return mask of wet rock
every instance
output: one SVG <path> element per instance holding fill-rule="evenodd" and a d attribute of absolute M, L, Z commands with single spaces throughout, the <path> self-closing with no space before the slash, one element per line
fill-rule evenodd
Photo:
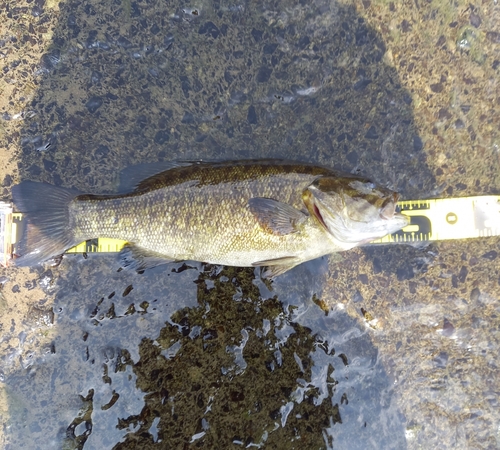
<path fill-rule="evenodd" d="M 382 272 L 382 267 L 381 263 L 379 259 L 375 257 L 372 261 L 373 267 L 373 273 L 376 274 Z"/>
<path fill-rule="evenodd" d="M 11 186 L 13 180 L 11 176 L 12 175 L 6 174 L 8 175 L 5 175 L 2 185 L 2 186 L 7 187 Z"/>
<path fill-rule="evenodd" d="M 145 115 L 141 114 L 137 116 L 135 121 L 137 126 L 142 129 L 146 127 L 148 124 L 148 117 Z"/>
<path fill-rule="evenodd" d="M 102 73 L 98 71 L 92 71 L 90 80 L 91 84 L 96 85 L 100 83 L 102 78 Z"/>
<path fill-rule="evenodd" d="M 98 32 L 96 31 L 98 30 L 90 30 L 86 41 L 86 47 L 90 49 L 91 47 L 92 49 L 95 45 L 96 40 Z"/>
<path fill-rule="evenodd" d="M 481 294 L 479 289 L 478 288 L 474 288 L 471 292 L 470 297 L 471 302 L 475 302 L 479 299 L 480 295 Z"/>
<path fill-rule="evenodd" d="M 133 44 L 126 38 L 122 36 L 120 36 L 117 40 L 117 45 L 125 49 L 129 49 L 131 48 Z"/>
<path fill-rule="evenodd" d="M 442 92 L 444 87 L 442 83 L 435 83 L 430 85 L 430 88 L 432 92 L 438 93 Z"/>
<path fill-rule="evenodd" d="M 443 47 L 446 42 L 446 39 L 444 35 L 441 35 L 438 40 L 436 44 L 436 47 Z"/>
<path fill-rule="evenodd" d="M 189 98 L 189 92 L 191 89 L 191 84 L 189 78 L 184 76 L 182 76 L 180 77 L 181 83 L 181 88 L 186 98 Z"/>
<path fill-rule="evenodd" d="M 491 42 L 498 44 L 500 43 L 500 33 L 498 32 L 487 32 L 486 34 L 486 38 Z"/>
<path fill-rule="evenodd" d="M 161 145 L 169 141 L 170 137 L 170 132 L 166 130 L 160 130 L 155 134 L 154 141 L 155 143 Z"/>
<path fill-rule="evenodd" d="M 141 16 L 141 10 L 137 2 L 131 2 L 131 6 L 130 17 L 133 18 Z"/>
<path fill-rule="evenodd" d="M 434 363 L 436 368 L 441 368 L 441 369 L 446 367 L 448 363 L 449 356 L 447 352 L 440 352 L 433 360 Z"/>
<path fill-rule="evenodd" d="M 280 418 L 281 414 L 280 409 L 275 409 L 269 413 L 269 418 L 270 416 L 271 420 L 276 420 Z"/>
<path fill-rule="evenodd" d="M 371 79 L 363 79 L 358 81 L 354 84 L 353 89 L 356 91 L 361 91 L 365 89 L 372 81 Z"/>
<path fill-rule="evenodd" d="M 254 37 L 255 42 L 260 42 L 262 39 L 263 35 L 263 31 L 259 30 L 258 30 L 254 28 L 251 32 L 253 39 Z"/>
<path fill-rule="evenodd" d="M 441 108 L 438 113 L 438 118 L 441 120 L 448 120 L 453 117 L 452 116 L 452 115 L 447 108 Z"/>
<path fill-rule="evenodd" d="M 351 151 L 353 152 L 349 152 L 346 156 L 346 159 L 351 163 L 353 167 L 357 165 L 359 161 L 359 159 L 358 155 L 356 151 Z"/>
<path fill-rule="evenodd" d="M 455 328 L 451 322 L 446 318 L 445 317 L 443 322 L 442 329 L 442 335 L 446 337 L 449 337 L 454 333 L 455 329 Z"/>
<path fill-rule="evenodd" d="M 87 101 L 85 105 L 88 111 L 92 114 L 96 112 L 102 105 L 103 101 L 102 97 L 97 96 L 93 96 Z"/>
<path fill-rule="evenodd" d="M 41 160 L 43 161 L 44 169 L 49 172 L 53 172 L 57 166 L 57 163 L 53 162 L 46 159 Z"/>
<path fill-rule="evenodd" d="M 358 279 L 362 284 L 367 285 L 368 283 L 368 276 L 365 274 L 359 274 L 358 277 Z"/>
<path fill-rule="evenodd" d="M 370 37 L 369 33 L 367 29 L 363 27 L 355 31 L 355 39 L 356 45 L 361 46 L 366 45 L 370 43 Z"/>
<path fill-rule="evenodd" d="M 42 170 L 38 165 L 34 164 L 28 168 L 27 171 L 32 178 L 35 178 L 39 176 L 42 172 Z"/>
<path fill-rule="evenodd" d="M 105 157 L 109 154 L 109 147 L 105 145 L 99 145 L 95 151 L 94 154 L 95 155 L 97 159 L 101 159 Z"/>
<path fill-rule="evenodd" d="M 43 15 L 43 10 L 40 6 L 36 5 L 32 8 L 31 13 L 31 15 L 34 17 L 39 17 L 42 13 Z"/>
<path fill-rule="evenodd" d="M 469 134 L 469 136 L 471 141 L 475 141 L 475 140 L 477 136 L 475 131 L 472 125 L 471 124 L 468 128 L 467 126 L 467 130 Z"/>
<path fill-rule="evenodd" d="M 52 70 L 60 63 L 61 59 L 61 53 L 59 49 L 52 49 L 52 50 L 42 56 L 41 61 L 41 66 L 43 70 L 47 71 L 47 72 Z"/>
<path fill-rule="evenodd" d="M 195 120 L 193 114 L 189 112 L 185 112 L 185 113 L 181 121 L 183 123 L 189 124 L 190 123 L 194 123 Z"/>
<path fill-rule="evenodd" d="M 468 270 L 466 266 L 462 266 L 461 268 L 458 276 L 458 280 L 462 283 L 464 283 L 466 279 L 468 274 Z"/>
<path fill-rule="evenodd" d="M 259 83 L 263 83 L 268 82 L 272 73 L 273 69 L 272 69 L 268 67 L 262 66 L 259 70 L 256 78 Z"/>
<path fill-rule="evenodd" d="M 471 25 L 475 27 L 475 28 L 479 28 L 482 22 L 481 18 L 475 12 L 471 12 L 469 18 Z"/>
<path fill-rule="evenodd" d="M 148 73 L 152 76 L 156 78 L 159 76 L 159 71 L 155 68 L 149 68 L 148 71 Z"/>
<path fill-rule="evenodd" d="M 253 124 L 257 124 L 258 122 L 256 111 L 254 106 L 252 105 L 248 108 L 247 119 L 248 123 Z"/>
<path fill-rule="evenodd" d="M 407 32 L 411 30 L 411 25 L 406 19 L 401 22 L 401 28 L 402 32 L 406 33 Z"/>
<path fill-rule="evenodd" d="M 398 281 L 401 281 L 408 280 L 414 277 L 414 275 L 412 267 L 408 266 L 406 267 L 401 267 L 397 269 L 396 274 Z"/>
<path fill-rule="evenodd" d="M 482 258 L 488 259 L 488 260 L 492 261 L 496 259 L 498 255 L 498 252 L 494 250 L 492 250 L 482 255 Z"/>
<path fill-rule="evenodd" d="M 475 32 L 473 30 L 469 29 L 465 29 L 460 36 L 457 42 L 457 46 L 461 49 L 463 50 L 467 50 L 471 49 L 471 48 L 477 40 L 477 36 Z"/>
<path fill-rule="evenodd" d="M 150 31 L 153 35 L 157 35 L 161 30 L 159 26 L 156 23 L 151 26 Z"/>
<path fill-rule="evenodd" d="M 230 393 L 230 397 L 231 401 L 236 402 L 240 402 L 244 400 L 245 398 L 244 394 L 243 392 L 231 391 Z"/>
<path fill-rule="evenodd" d="M 198 33 L 203 35 L 205 34 L 209 35 L 214 39 L 218 37 L 220 33 L 220 32 L 219 28 L 213 23 L 214 22 L 208 21 L 199 28 Z"/>
<path fill-rule="evenodd" d="M 36 307 L 32 307 L 29 311 L 27 317 L 28 320 L 38 325 L 43 326 L 48 326 L 54 324 L 54 312 L 52 308 L 47 310 L 40 308 Z"/>
<path fill-rule="evenodd" d="M 378 139 L 378 137 L 379 137 L 377 132 L 375 126 L 371 126 L 368 130 L 365 135 L 365 138 L 370 139 Z"/>
<path fill-rule="evenodd" d="M 72 14 L 72 13 L 68 15 L 67 20 L 67 25 L 71 28 L 77 25 L 77 20 L 75 14 Z"/>
<path fill-rule="evenodd" d="M 420 136 L 416 135 L 414 136 L 413 137 L 413 149 L 415 152 L 419 152 L 423 150 L 424 146 L 424 144 Z"/>
<path fill-rule="evenodd" d="M 298 44 L 299 49 L 303 50 L 307 48 L 308 47 L 310 43 L 310 39 L 307 35 L 300 38 Z"/>
<path fill-rule="evenodd" d="M 362 295 L 359 291 L 360 290 L 356 290 L 356 291 L 353 297 L 353 301 L 354 303 L 358 303 L 364 301 L 364 299 Z"/>
<path fill-rule="evenodd" d="M 264 45 L 263 49 L 263 53 L 266 54 L 273 54 L 276 49 L 277 49 L 278 45 L 279 44 L 272 43 Z"/>

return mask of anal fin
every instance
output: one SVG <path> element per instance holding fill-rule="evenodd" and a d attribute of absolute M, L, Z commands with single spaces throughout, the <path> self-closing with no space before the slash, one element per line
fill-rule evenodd
<path fill-rule="evenodd" d="M 122 266 L 126 269 L 135 270 L 139 271 L 175 261 L 175 259 L 171 258 L 166 255 L 145 249 L 139 246 L 129 243 L 124 246 L 120 253 L 120 261 Z"/>
<path fill-rule="evenodd" d="M 272 279 L 286 272 L 294 267 L 301 262 L 295 257 L 282 257 L 274 259 L 259 261 L 252 264 L 255 267 L 262 267 L 266 266 L 261 273 L 262 278 Z"/>

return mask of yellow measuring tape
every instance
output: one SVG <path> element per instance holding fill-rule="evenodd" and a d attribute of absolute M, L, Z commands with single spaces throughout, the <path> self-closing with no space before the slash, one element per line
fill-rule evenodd
<path fill-rule="evenodd" d="M 458 239 L 475 238 L 500 235 L 500 195 L 489 195 L 457 198 L 401 201 L 397 203 L 397 209 L 410 218 L 410 224 L 401 230 L 369 244 L 412 243 Z M 15 249 L 15 245 L 20 239 L 23 218 L 22 213 L 14 213 L 11 204 L 0 202 L 0 263 L 5 265 Z M 104 238 L 99 238 L 84 242 L 68 250 L 67 253 L 119 252 L 127 241 Z"/>
<path fill-rule="evenodd" d="M 392 243 L 405 243 L 474 238 L 500 235 L 500 196 L 496 195 L 480 196 L 443 199 L 415 200 L 398 201 L 398 209 L 404 214 L 410 217 L 411 223 L 401 230 L 371 243 L 371 244 Z"/>
<path fill-rule="evenodd" d="M 73 247 L 66 251 L 66 253 L 90 253 L 99 252 L 106 253 L 119 252 L 127 242 L 127 241 L 105 238 L 99 238 L 84 242 L 83 242 L 74 247 Z"/>

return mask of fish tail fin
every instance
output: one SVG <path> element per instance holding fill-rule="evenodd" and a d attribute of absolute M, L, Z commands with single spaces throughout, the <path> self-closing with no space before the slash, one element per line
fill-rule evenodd
<path fill-rule="evenodd" d="M 49 184 L 29 181 L 25 181 L 11 189 L 15 206 L 26 217 L 27 225 L 22 238 L 16 251 L 20 256 L 13 260 L 16 266 L 31 266 L 62 254 L 68 249 L 84 240 L 76 237 L 70 226 L 69 212 L 68 205 L 79 193 L 78 191 L 54 186 Z"/>

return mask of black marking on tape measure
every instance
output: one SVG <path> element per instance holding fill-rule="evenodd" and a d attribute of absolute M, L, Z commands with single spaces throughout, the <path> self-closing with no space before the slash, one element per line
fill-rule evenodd
<path fill-rule="evenodd" d="M 26 236 L 27 228 L 28 224 L 28 220 L 23 220 L 22 221 L 23 217 L 18 215 L 14 215 L 12 219 L 12 223 L 17 225 L 17 234 L 21 236 Z M 20 247 L 20 242 L 16 241 L 13 246 L 12 250 L 13 254 L 20 254 L 22 250 L 18 247 Z"/>
<path fill-rule="evenodd" d="M 429 210 L 431 207 L 429 202 L 419 201 L 421 202 L 410 202 L 404 201 L 398 203 L 396 209 L 397 212 L 417 210 Z"/>
<path fill-rule="evenodd" d="M 458 217 L 455 213 L 451 212 L 446 215 L 446 222 L 451 225 L 453 225 L 457 223 L 458 221 Z"/>
<path fill-rule="evenodd" d="M 95 239 L 87 240 L 85 243 L 85 252 L 88 253 L 98 252 L 98 240 L 97 238 Z"/>
<path fill-rule="evenodd" d="M 432 234 L 432 226 L 431 222 L 429 218 L 425 216 L 410 216 L 410 222 L 409 226 L 414 225 L 418 226 L 418 231 L 407 232 L 400 230 L 392 234 L 392 236 L 397 237 L 396 241 L 405 241 L 405 237 L 407 238 L 406 240 L 421 240 L 418 235 L 422 234 L 427 240 Z"/>

